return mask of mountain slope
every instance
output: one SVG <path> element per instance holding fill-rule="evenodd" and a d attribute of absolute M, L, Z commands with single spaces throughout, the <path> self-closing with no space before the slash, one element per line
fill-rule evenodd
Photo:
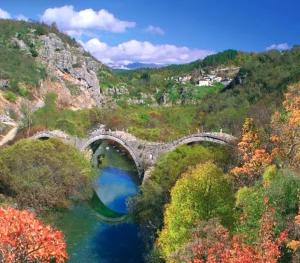
<path fill-rule="evenodd" d="M 43 103 L 45 95 L 50 92 L 55 92 L 58 96 L 58 102 L 61 107 L 65 107 L 82 108 L 96 106 L 102 106 L 105 102 L 106 98 L 101 92 L 97 73 L 106 67 L 94 58 L 72 39 L 66 35 L 61 33 L 54 27 L 50 27 L 43 24 L 9 20 L 0 20 L 0 96 L 6 99 L 6 103 L 1 103 L 0 108 L 3 113 L 8 110 L 8 104 L 18 112 L 21 104 L 25 101 L 29 101 L 33 108 L 40 107 Z"/>

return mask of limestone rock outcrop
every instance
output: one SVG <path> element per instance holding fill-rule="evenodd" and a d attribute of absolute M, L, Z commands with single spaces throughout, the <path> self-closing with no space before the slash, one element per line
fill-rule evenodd
<path fill-rule="evenodd" d="M 89 54 L 85 52 L 81 46 L 77 44 L 70 45 L 62 40 L 54 33 L 49 34 L 40 36 L 39 39 L 42 43 L 38 51 L 40 60 L 47 62 L 49 67 L 57 69 L 63 73 L 68 74 L 80 83 L 80 85 L 87 89 L 94 100 L 99 105 L 104 102 L 104 97 L 101 93 L 101 90 L 99 85 L 99 81 L 96 72 L 104 66 Z"/>

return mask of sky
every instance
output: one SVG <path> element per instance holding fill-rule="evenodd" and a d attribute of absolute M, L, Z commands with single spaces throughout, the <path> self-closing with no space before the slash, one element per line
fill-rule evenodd
<path fill-rule="evenodd" d="M 59 29 L 73 37 L 81 43 L 84 48 L 90 52 L 101 61 L 111 66 L 120 67 L 135 62 L 163 64 L 186 63 L 229 48 L 244 51 L 262 51 L 272 49 L 286 50 L 296 44 L 300 44 L 299 38 L 300 34 L 300 0 L 294 0 L 193 0 L 75 0 L 71 1 L 59 0 L 33 0 L 0 0 L 0 18 L 7 18 L 25 20 L 29 19 L 50 24 L 55 22 Z"/>

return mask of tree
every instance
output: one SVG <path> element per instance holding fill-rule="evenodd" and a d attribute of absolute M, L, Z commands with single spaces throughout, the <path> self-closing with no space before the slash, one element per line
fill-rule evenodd
<path fill-rule="evenodd" d="M 293 255 L 293 261 L 291 262 L 300 262 L 300 207 L 297 215 L 295 216 L 293 224 L 292 235 L 292 239 L 288 242 L 287 247 L 292 251 Z"/>
<path fill-rule="evenodd" d="M 56 103 L 57 95 L 56 93 L 50 92 L 51 93 L 47 93 L 44 100 L 45 101 L 45 105 L 37 111 L 35 113 L 35 117 L 34 122 L 35 124 L 38 120 L 39 121 L 39 125 L 46 126 L 44 127 L 49 128 L 54 127 L 57 119 L 57 112 Z"/>
<path fill-rule="evenodd" d="M 170 191 L 178 179 L 190 168 L 194 167 L 200 163 L 204 163 L 208 161 L 212 161 L 221 166 L 230 162 L 230 155 L 227 149 L 221 146 L 212 146 L 206 147 L 202 145 L 188 146 L 185 145 L 177 148 L 177 149 L 161 157 L 151 172 L 151 176 L 147 179 L 141 187 L 141 192 L 131 202 L 134 219 L 147 228 L 147 237 L 150 239 L 156 239 L 157 230 L 161 230 L 163 223 L 163 215 L 164 207 L 170 200 Z"/>
<path fill-rule="evenodd" d="M 4 263 L 24 262 L 31 263 L 41 262 L 42 263 L 54 262 L 59 263 L 65 262 L 68 257 L 66 250 L 66 246 L 62 232 L 55 230 L 50 226 L 46 225 L 36 218 L 35 215 L 30 212 L 25 210 L 21 211 L 13 208 L 0 208 L 0 261 Z"/>
<path fill-rule="evenodd" d="M 240 221 L 236 228 L 236 232 L 243 236 L 246 241 L 252 243 L 257 242 L 257 238 L 259 231 L 263 214 L 267 211 L 269 206 L 273 207 L 274 211 L 274 220 L 276 224 L 275 232 L 279 232 L 286 228 L 290 221 L 297 213 L 298 209 L 300 182 L 300 177 L 289 172 L 283 171 L 277 171 L 274 166 L 272 166 L 267 168 L 263 176 L 263 180 L 252 187 L 243 187 L 239 189 L 236 195 L 236 206 L 240 214 Z"/>
<path fill-rule="evenodd" d="M 21 120 L 22 126 L 20 127 L 27 129 L 27 137 L 29 137 L 30 132 L 33 122 L 33 109 L 28 101 L 21 103 L 21 107 L 20 110 L 22 114 L 23 115 Z"/>
<path fill-rule="evenodd" d="M 233 213 L 234 199 L 232 185 L 228 177 L 215 165 L 208 161 L 207 163 L 196 166 L 194 169 L 188 172 L 179 180 L 171 191 L 171 203 L 166 206 L 164 217 L 164 227 L 159 236 L 158 243 L 163 256 L 168 262 L 170 255 L 188 240 L 190 232 L 193 228 L 196 222 L 200 220 L 207 220 L 211 218 L 220 218 L 221 223 L 230 228 L 234 221 Z"/>
<path fill-rule="evenodd" d="M 273 235 L 274 222 L 273 220 L 274 214 L 272 209 L 270 209 L 262 216 L 261 229 L 259 233 L 259 242 L 252 245 L 245 243 L 242 237 L 237 235 L 231 236 L 228 230 L 221 225 L 215 220 L 210 220 L 206 222 L 200 222 L 193 232 L 191 240 L 187 243 L 173 255 L 173 262 L 208 263 L 276 263 L 281 255 L 281 248 L 287 237 L 287 232 L 285 231 L 280 233 L 277 237 Z"/>
<path fill-rule="evenodd" d="M 273 131 L 274 133 L 273 138 L 278 142 L 281 152 L 280 150 L 281 155 L 286 162 L 291 166 L 296 168 L 300 168 L 300 82 L 289 86 L 287 91 L 285 95 L 285 100 L 283 103 L 283 113 L 276 112 L 273 116 L 272 125 L 273 123 Z"/>
<path fill-rule="evenodd" d="M 238 144 L 238 148 L 241 159 L 241 165 L 232 169 L 232 174 L 237 177 L 240 184 L 253 184 L 260 176 L 263 172 L 266 167 L 271 164 L 278 151 L 274 149 L 270 154 L 266 148 L 262 147 L 258 132 L 254 126 L 253 119 L 247 118 L 243 125 L 241 140 Z"/>

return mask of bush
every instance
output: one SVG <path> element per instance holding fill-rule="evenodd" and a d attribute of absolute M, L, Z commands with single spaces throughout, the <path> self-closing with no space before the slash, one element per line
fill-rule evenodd
<path fill-rule="evenodd" d="M 20 96 L 25 97 L 29 95 L 29 92 L 26 87 L 19 87 L 18 90 L 18 94 L 19 92 Z"/>
<path fill-rule="evenodd" d="M 46 210 L 52 208 L 56 208 L 67 207 L 73 200 L 84 200 L 90 197 L 91 191 L 90 180 L 91 182 L 92 171 L 89 161 L 76 149 L 57 140 L 50 139 L 45 141 L 33 140 L 22 140 L 11 146 L 0 150 L 0 193 L 8 197 L 13 198 L 21 208 L 31 207 L 40 210 Z"/>
<path fill-rule="evenodd" d="M 5 93 L 4 96 L 7 100 L 14 103 L 15 101 L 16 103 L 17 98 L 16 94 L 11 91 L 9 91 Z"/>

